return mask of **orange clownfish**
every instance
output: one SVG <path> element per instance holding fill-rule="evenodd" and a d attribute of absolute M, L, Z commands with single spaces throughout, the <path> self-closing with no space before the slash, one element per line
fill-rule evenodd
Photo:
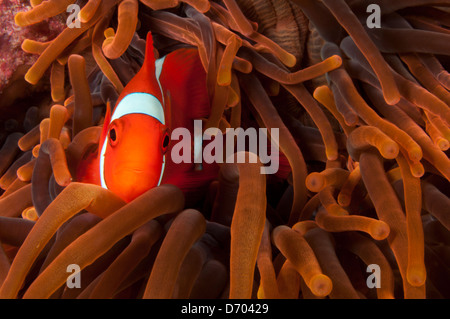
<path fill-rule="evenodd" d="M 172 145 L 170 137 L 171 131 L 179 127 L 186 128 L 193 133 L 194 120 L 208 117 L 210 113 L 210 103 L 206 83 L 206 74 L 202 65 L 196 48 L 184 48 L 176 50 L 161 58 L 155 60 L 151 33 L 148 33 L 145 59 L 142 67 L 120 94 L 113 112 L 108 107 L 100 140 L 98 152 L 92 161 L 78 170 L 78 180 L 97 184 L 112 191 L 127 202 L 132 200 L 148 190 L 161 184 L 173 184 L 179 187 L 186 193 L 206 185 L 217 176 L 218 167 L 216 164 L 204 165 L 202 171 L 195 171 L 193 163 L 182 163 L 176 164 L 171 160 L 170 153 Z"/>

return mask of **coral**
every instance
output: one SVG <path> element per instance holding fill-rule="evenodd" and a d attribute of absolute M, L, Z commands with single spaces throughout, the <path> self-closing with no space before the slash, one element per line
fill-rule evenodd
<path fill-rule="evenodd" d="M 380 1 L 382 29 L 366 27 L 367 7 L 373 1 L 357 0 L 214 0 L 129 0 L 81 1 L 80 28 L 65 28 L 53 39 L 57 18 L 73 1 L 33 1 L 13 17 L 14 10 L 2 11 L 5 36 L 17 31 L 11 50 L 22 47 L 16 62 L 5 62 L 14 69 L 18 64 L 32 64 L 24 76 L 29 83 L 48 82 L 51 89 L 31 99 L 26 113 L 12 118 L 0 130 L 0 187 L 4 190 L 0 198 L 0 298 L 339 298 L 449 298 L 448 275 L 450 162 L 448 156 L 450 141 L 449 13 L 447 0 Z M 145 38 L 151 30 L 156 58 L 183 47 L 196 47 L 206 78 L 211 114 L 203 119 L 203 128 L 267 128 L 269 137 L 278 129 L 279 171 L 271 175 L 261 175 L 262 159 L 247 151 L 233 155 L 246 157 L 246 163 L 220 163 L 217 176 L 208 180 L 209 186 L 186 194 L 174 185 L 159 185 L 126 204 L 117 194 L 94 184 L 93 172 L 83 165 L 95 159 L 103 126 L 122 91 L 140 69 L 145 55 Z M 64 286 L 69 263 L 81 266 L 82 289 L 69 289 Z M 365 281 L 367 265 L 379 265 L 381 286 L 370 290 Z M 45 30 L 45 38 L 30 33 L 36 27 Z M 194 172 L 201 174 L 203 167 L 198 163 Z"/>
<path fill-rule="evenodd" d="M 35 62 L 37 57 L 23 51 L 21 47 L 24 40 L 35 41 L 39 43 L 44 43 L 51 40 L 65 28 L 65 21 L 60 17 L 51 18 L 46 21 L 24 28 L 18 27 L 14 22 L 14 17 L 17 13 L 26 11 L 31 9 L 28 1 L 22 0 L 3 0 L 0 5 L 0 28 L 1 32 L 0 39 L 0 93 L 2 93 L 2 98 L 0 102 L 0 106 L 6 106 L 10 105 L 18 98 L 23 97 L 23 89 L 28 88 L 22 83 L 23 75 L 27 68 Z"/>

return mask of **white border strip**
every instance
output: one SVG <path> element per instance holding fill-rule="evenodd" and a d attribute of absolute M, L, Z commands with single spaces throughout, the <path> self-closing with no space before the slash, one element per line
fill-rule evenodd
<path fill-rule="evenodd" d="M 131 93 L 125 96 L 120 102 L 115 109 L 110 122 L 111 123 L 115 120 L 129 114 L 143 114 L 151 116 L 156 119 L 164 125 L 165 121 L 164 111 L 162 106 L 159 100 L 154 96 L 150 94 L 137 92 L 138 93 Z"/>

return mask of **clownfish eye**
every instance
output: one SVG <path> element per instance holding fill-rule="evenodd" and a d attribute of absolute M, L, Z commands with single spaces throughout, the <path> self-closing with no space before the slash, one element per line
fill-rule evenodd
<path fill-rule="evenodd" d="M 170 138 L 167 132 L 164 137 L 162 145 L 162 146 L 164 152 L 167 148 L 170 142 Z"/>
<path fill-rule="evenodd" d="M 116 130 L 113 127 L 111 130 L 110 128 L 109 135 L 110 140 L 112 143 L 116 142 L 117 138 Z"/>

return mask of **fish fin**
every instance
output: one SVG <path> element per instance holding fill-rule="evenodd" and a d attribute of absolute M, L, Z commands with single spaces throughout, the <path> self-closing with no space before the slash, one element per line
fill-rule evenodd
<path fill-rule="evenodd" d="M 283 179 L 287 179 L 290 174 L 291 174 L 292 170 L 288 159 L 284 153 L 280 150 L 279 151 L 279 158 L 278 156 L 279 164 L 279 168 L 277 172 L 275 173 L 278 177 Z"/>
<path fill-rule="evenodd" d="M 182 48 L 169 53 L 165 58 L 160 78 L 159 77 L 164 92 L 170 92 L 170 104 L 168 118 L 170 115 L 171 121 L 171 130 L 180 127 L 188 129 L 192 134 L 194 130 L 194 119 L 208 118 L 210 114 L 210 103 L 206 80 L 206 73 L 200 60 L 197 48 Z M 178 186 L 186 194 L 186 199 L 193 200 L 193 196 L 205 193 L 210 182 L 217 177 L 219 167 L 217 163 L 202 163 L 202 170 L 198 171 L 194 163 L 174 163 L 170 157 L 166 157 L 165 171 L 162 184 L 172 184 Z M 194 151 L 191 147 L 190 152 Z"/>
<path fill-rule="evenodd" d="M 206 83 L 206 73 L 200 60 L 197 48 L 183 48 L 174 51 L 168 54 L 165 59 L 160 78 L 161 85 L 165 91 L 171 91 L 171 108 L 177 112 L 172 112 L 172 125 L 175 127 L 184 127 L 189 128 L 193 127 L 193 119 L 205 117 L 209 117 L 210 111 L 210 105 L 209 96 Z"/>
<path fill-rule="evenodd" d="M 86 183 L 92 184 L 99 185 L 101 184 L 100 179 L 100 175 L 98 167 L 99 167 L 99 157 L 98 153 L 93 150 L 88 150 L 84 155 L 78 165 L 76 169 L 76 181 Z"/>
<path fill-rule="evenodd" d="M 174 164 L 166 155 L 166 164 L 164 176 L 161 184 L 170 184 L 175 185 L 181 189 L 185 195 L 186 200 L 191 200 L 200 194 L 205 194 L 210 183 L 218 177 L 220 166 L 216 163 L 202 163 L 202 171 L 195 170 L 195 163 L 186 163 Z"/>
<path fill-rule="evenodd" d="M 117 102 L 117 105 L 126 95 L 138 92 L 143 93 L 147 93 L 155 96 L 162 104 L 162 93 L 158 82 L 156 78 L 155 54 L 153 44 L 153 40 L 151 32 L 147 33 L 146 49 L 144 63 L 139 71 L 130 81 L 125 87 L 122 91 Z"/>
<path fill-rule="evenodd" d="M 143 65 L 149 74 L 155 74 L 155 57 L 153 44 L 153 40 L 151 32 L 148 32 L 146 42 L 146 48 L 145 57 Z"/>

